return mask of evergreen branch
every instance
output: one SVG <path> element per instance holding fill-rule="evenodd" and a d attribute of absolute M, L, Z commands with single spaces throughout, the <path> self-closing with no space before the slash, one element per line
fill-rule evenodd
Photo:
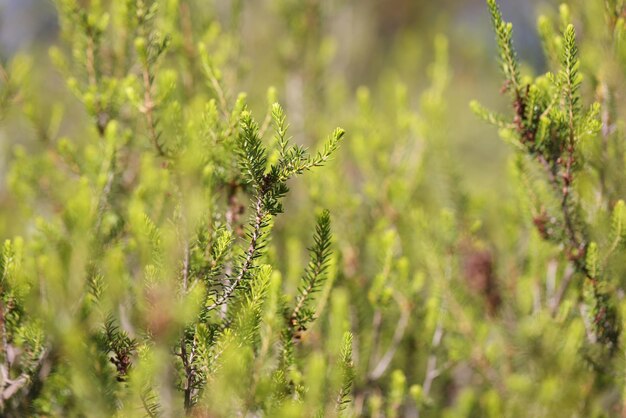
<path fill-rule="evenodd" d="M 304 148 L 298 146 L 294 146 L 285 151 L 285 156 L 276 167 L 274 171 L 274 175 L 280 183 L 286 181 L 294 175 L 298 175 L 315 167 L 323 166 L 329 159 L 339 146 L 345 134 L 344 130 L 340 128 L 336 128 L 331 135 L 325 142 L 321 150 L 317 152 L 315 156 L 307 156 Z"/>
<path fill-rule="evenodd" d="M 267 293 L 270 281 L 271 273 L 271 268 L 266 265 L 259 268 L 258 272 L 255 276 L 251 283 L 250 290 L 246 295 L 244 301 L 239 310 L 233 327 L 244 342 L 245 341 L 252 342 L 260 326 L 261 312 Z"/>
<path fill-rule="evenodd" d="M 579 64 L 577 56 L 578 52 L 576 44 L 574 27 L 570 23 L 565 30 L 562 63 L 561 80 L 568 120 L 569 130 L 568 142 L 566 147 L 567 153 L 567 157 L 565 163 L 565 172 L 563 176 L 564 187 L 562 193 L 563 195 L 561 207 L 564 214 L 568 213 L 568 201 L 570 193 L 569 187 L 572 180 L 572 168 L 574 161 L 574 149 L 576 137 L 575 129 L 577 116 L 580 112 L 578 91 L 580 86 L 580 81 L 578 71 Z M 574 235 L 573 226 L 570 216 L 565 216 L 566 226 L 571 239 Z"/>
<path fill-rule="evenodd" d="M 580 99 L 579 92 L 581 81 L 581 77 L 578 71 L 579 68 L 578 51 L 574 26 L 570 24 L 567 27 L 563 35 L 563 47 L 561 63 L 562 67 L 560 74 L 560 82 L 562 86 L 562 92 L 567 112 L 570 132 L 570 142 L 574 141 L 575 130 L 574 130 L 576 119 L 580 113 L 580 108 L 579 103 Z"/>
<path fill-rule="evenodd" d="M 581 260 L 584 250 L 586 240 L 579 237 L 574 225 L 576 216 L 570 197 L 574 159 L 574 141 L 576 120 L 575 115 L 578 108 L 578 93 L 580 82 L 578 66 L 577 50 L 573 26 L 569 25 L 564 34 L 565 39 L 562 57 L 562 69 L 559 80 L 567 107 L 569 124 L 569 139 L 564 150 L 560 148 L 559 153 L 565 152 L 565 156 L 555 156 L 542 144 L 537 143 L 540 128 L 546 132 L 550 132 L 551 147 L 559 145 L 557 121 L 553 121 L 556 126 L 555 132 L 551 132 L 547 112 L 555 103 L 550 103 L 542 110 L 539 102 L 537 102 L 538 88 L 529 85 L 524 96 L 519 89 L 519 79 L 513 75 L 517 74 L 516 57 L 510 42 L 511 26 L 503 22 L 500 12 L 495 0 L 487 0 L 500 49 L 501 58 L 504 66 L 508 81 L 517 85 L 513 105 L 515 113 L 514 121 L 524 152 L 536 158 L 545 171 L 553 190 L 560 198 L 564 229 L 569 242 L 568 255 L 573 258 L 578 270 L 585 273 L 585 267 Z M 484 117 L 486 112 L 474 105 L 476 112 Z M 537 111 L 533 108 L 538 107 Z"/>
<path fill-rule="evenodd" d="M 600 342 L 609 348 L 611 355 L 617 349 L 621 330 L 620 324 L 618 321 L 618 316 L 617 309 L 611 305 L 610 297 L 605 281 L 601 280 L 599 248 L 595 242 L 591 242 L 588 247 L 585 259 L 585 265 L 588 273 L 583 284 L 583 290 L 582 294 L 584 303 L 583 315 L 587 321 L 588 334 L 592 342 Z"/>
<path fill-rule="evenodd" d="M 308 168 L 323 166 L 327 162 L 330 157 L 336 150 L 339 146 L 346 132 L 341 128 L 336 128 L 331 135 L 326 141 L 323 146 L 322 150 L 317 152 L 316 156 L 310 159 L 310 164 Z"/>
<path fill-rule="evenodd" d="M 159 404 L 157 396 L 153 394 L 151 389 L 146 388 L 140 397 L 143 407 L 147 415 L 151 418 L 157 418 L 161 416 L 162 409 L 160 404 Z"/>
<path fill-rule="evenodd" d="M 332 253 L 331 246 L 331 224 L 329 210 L 324 210 L 322 214 L 317 218 L 316 231 L 314 237 L 314 244 L 310 251 L 310 260 L 305 270 L 302 280 L 303 283 L 299 289 L 299 293 L 295 307 L 290 316 L 290 326 L 304 327 L 312 314 L 308 313 L 303 314 L 303 310 L 311 300 L 313 295 L 318 292 L 323 284 Z"/>
<path fill-rule="evenodd" d="M 279 148 L 280 158 L 285 159 L 287 155 L 287 150 L 289 143 L 288 137 L 286 137 L 288 126 L 286 122 L 286 116 L 282 108 L 278 103 L 273 103 L 271 110 L 271 117 L 274 122 L 274 126 L 276 138 Z"/>
<path fill-rule="evenodd" d="M 561 215 L 563 219 L 563 223 L 567 238 L 569 242 L 567 253 L 572 256 L 574 263 L 579 271 L 586 274 L 585 267 L 581 257 L 584 250 L 586 240 L 581 240 L 578 235 L 574 227 L 574 220 L 575 216 L 568 200 L 569 190 L 568 186 L 565 184 L 562 185 L 557 176 L 557 172 L 558 168 L 556 164 L 551 164 L 543 154 L 539 153 L 535 156 L 545 171 L 554 192 L 561 197 Z"/>
<path fill-rule="evenodd" d="M 108 359 L 116 367 L 118 375 L 117 376 L 118 381 L 125 381 L 132 365 L 132 356 L 138 345 L 137 341 L 129 337 L 125 331 L 121 330 L 115 323 L 115 319 L 110 315 L 105 322 L 102 336 L 103 342 L 107 353 L 111 351 L 114 355 Z"/>
<path fill-rule="evenodd" d="M 502 129 L 515 129 L 515 125 L 507 121 L 505 116 L 500 114 L 495 113 L 490 111 L 484 107 L 477 101 L 474 100 L 470 102 L 470 108 L 474 114 L 483 120 L 488 123 L 496 126 Z"/>
<path fill-rule="evenodd" d="M 257 193 L 261 193 L 261 189 L 266 186 L 265 172 L 267 164 L 267 153 L 259 135 L 259 127 L 248 111 L 244 111 L 241 116 L 241 130 L 238 139 L 238 146 L 239 158 L 242 171 L 247 176 L 247 181 L 253 185 Z"/>
<path fill-rule="evenodd" d="M 578 52 L 574 28 L 570 23 L 564 31 L 561 55 L 561 70 L 557 79 L 549 77 L 558 90 L 556 95 L 552 94 L 538 82 L 528 86 L 524 94 L 520 93 L 515 62 L 515 56 L 510 46 L 510 26 L 503 23 L 495 0 L 488 0 L 500 49 L 501 61 L 508 82 L 514 85 L 514 123 L 525 153 L 538 161 L 544 170 L 553 193 L 559 198 L 563 237 L 547 233 L 544 222 L 536 219 L 535 224 L 544 238 L 554 240 L 563 245 L 565 255 L 573 264 L 575 271 L 584 277 L 585 308 L 590 310 L 594 336 L 593 342 L 600 341 L 614 349 L 619 335 L 615 309 L 610 305 L 598 267 L 597 245 L 589 241 L 587 224 L 581 219 L 579 202 L 574 199 L 572 187 L 576 165 L 578 136 L 596 133 L 599 129 L 596 119 L 600 109 L 595 105 L 583 118 L 580 103 L 580 83 Z M 555 314 L 571 279 L 568 275 L 564 279 L 550 310 Z M 548 94 L 553 97 L 549 104 L 546 100 Z"/>
<path fill-rule="evenodd" d="M 259 242 L 262 236 L 262 230 L 267 224 L 266 218 L 267 214 L 263 206 L 263 195 L 259 195 L 256 199 L 251 231 L 249 235 L 250 241 L 243 260 L 236 277 L 230 281 L 222 295 L 210 306 L 205 310 L 209 312 L 226 302 L 232 295 L 236 289 L 252 268 L 254 260 L 258 257 L 259 246 Z"/>
<path fill-rule="evenodd" d="M 521 92 L 521 82 L 520 84 L 517 56 L 512 43 L 512 24 L 503 21 L 499 7 L 495 0 L 487 0 L 487 4 L 491 15 L 492 24 L 496 33 L 498 46 L 500 53 L 501 70 L 505 76 L 507 84 L 504 89 L 511 91 L 515 97 L 520 96 Z"/>
<path fill-rule="evenodd" d="M 267 158 L 267 153 L 259 135 L 259 127 L 248 111 L 244 111 L 241 116 L 241 130 L 238 139 L 238 150 L 241 169 L 255 189 L 256 196 L 254 206 L 254 213 L 249 233 L 249 246 L 245 254 L 237 276 L 227 285 L 226 289 L 216 302 L 209 307 L 208 311 L 225 302 L 248 273 L 263 246 L 259 245 L 263 229 L 267 224 L 267 217 L 278 214 L 282 211 L 281 198 L 287 193 L 288 189 L 285 183 L 290 177 L 312 167 L 322 165 L 337 148 L 344 134 L 343 130 L 337 128 L 316 158 L 312 159 L 304 157 L 304 149 L 297 147 L 289 148 L 282 159 L 275 165 L 271 167 L 269 174 L 266 174 Z M 282 120 L 280 109 L 276 107 L 275 112 L 280 132 L 286 132 L 286 126 Z M 329 234 L 329 219 L 327 214 L 324 222 L 328 222 L 320 232 L 324 234 Z M 318 266 L 320 275 L 324 272 L 326 265 L 326 260 L 315 260 L 323 263 Z M 315 242 L 329 246 L 328 242 Z M 325 240 L 330 236 L 321 236 Z M 323 251 L 329 250 L 324 246 Z M 286 138 L 280 141 L 286 142 Z"/>
<path fill-rule="evenodd" d="M 336 410 L 341 414 L 350 402 L 350 395 L 355 377 L 355 370 L 353 362 L 352 349 L 353 338 L 352 333 L 346 331 L 343 338 L 343 342 L 340 355 L 340 364 L 342 375 L 342 382 L 341 387 L 336 399 Z"/>

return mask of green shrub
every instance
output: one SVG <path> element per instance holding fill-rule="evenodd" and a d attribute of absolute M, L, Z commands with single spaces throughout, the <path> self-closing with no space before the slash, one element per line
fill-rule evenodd
<path fill-rule="evenodd" d="M 71 61 L 60 48 L 51 48 L 51 57 L 87 113 L 80 140 L 58 137 L 47 127 L 43 145 L 31 152 L 17 148 L 9 180 L 20 209 L 27 213 L 24 224 L 33 231 L 26 242 L 19 237 L 5 244 L 2 258 L 3 332 L 3 408 L 6 415 L 104 416 L 169 415 L 216 410 L 224 415 L 244 410 L 283 414 L 305 390 L 293 361 L 293 343 L 314 319 L 316 294 L 323 288 L 332 253 L 329 212 L 320 213 L 298 297 L 292 302 L 284 297 L 279 272 L 271 267 L 273 260 L 266 252 L 275 216 L 282 212 L 289 179 L 326 163 L 337 148 L 345 132 L 337 128 L 315 155 L 290 141 L 286 117 L 281 106 L 273 102 L 262 127 L 252 117 L 243 94 L 231 101 L 223 88 L 222 77 L 205 43 L 188 44 L 176 20 L 184 5 L 116 1 L 106 10 L 98 2 L 85 9 L 71 0 L 57 3 L 64 36 L 71 47 Z M 319 357 L 319 362 L 336 361 L 342 370 L 320 396 L 329 397 L 328 404 L 341 409 L 349 397 L 352 377 L 351 336 L 346 331 L 338 358 Z M 208 44 L 220 36 L 215 27 L 200 35 Z M 9 78 L 5 97 L 11 98 L 13 84 Z M 43 116 L 33 103 L 33 120 Z M 183 77 L 193 78 L 186 91 Z M 270 126 L 275 135 L 266 144 Z M 221 390 L 204 390 L 219 385 Z"/>
<path fill-rule="evenodd" d="M 472 101 L 471 110 L 493 125 L 513 150 L 507 172 L 497 172 L 499 192 L 475 183 L 457 136 L 472 137 L 455 97 L 460 75 L 455 62 L 462 48 L 440 35 L 423 43 L 418 31 L 399 34 L 395 46 L 384 58 L 384 70 L 364 86 L 355 86 L 331 68 L 344 58 L 337 51 L 332 14 L 360 8 L 346 1 L 205 2 L 200 0 L 124 0 L 115 2 L 56 0 L 61 38 L 47 56 L 19 54 L 0 68 L 0 133 L 12 143 L 0 210 L 0 230 L 6 239 L 0 258 L 0 407 L 2 416 L 364 416 L 383 417 L 620 416 L 624 407 L 624 365 L 621 339 L 626 226 L 622 98 L 626 63 L 624 7 L 621 1 L 575 2 L 538 18 L 538 29 L 548 71 L 538 76 L 515 54 L 512 25 L 504 21 L 495 0 L 488 0 L 510 117 Z M 422 55 L 432 55 L 431 63 L 418 78 L 428 83 L 418 95 L 414 76 Z M 490 71 L 480 81 L 498 91 Z M 264 86 L 266 73 L 283 88 Z"/>

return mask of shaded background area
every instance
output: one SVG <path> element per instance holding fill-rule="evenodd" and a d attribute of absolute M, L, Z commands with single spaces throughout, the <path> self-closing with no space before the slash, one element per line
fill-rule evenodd
<path fill-rule="evenodd" d="M 2 58 L 6 59 L 21 49 L 32 47 L 35 44 L 52 42 L 57 37 L 58 25 L 53 3 L 46 0 L 0 0 L 0 49 Z"/>

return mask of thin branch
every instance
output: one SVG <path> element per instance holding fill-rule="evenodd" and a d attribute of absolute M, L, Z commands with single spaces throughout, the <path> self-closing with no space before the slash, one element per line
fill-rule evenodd
<path fill-rule="evenodd" d="M 322 248 L 320 255 L 313 258 L 315 262 L 311 270 L 304 274 L 312 280 L 308 280 L 307 286 L 301 290 L 297 303 L 291 315 L 292 320 L 298 317 L 298 315 L 306 303 L 309 295 L 310 295 L 319 289 L 320 281 L 324 279 L 323 277 L 328 265 L 327 263 L 329 254 Z M 323 242 L 322 245 L 326 245 L 328 243 Z M 319 239 L 323 241 L 323 238 Z"/>
<path fill-rule="evenodd" d="M 159 141 L 159 135 L 156 128 L 156 124 L 153 112 L 155 105 L 152 93 L 153 84 L 149 69 L 149 65 L 146 63 L 143 68 L 142 74 L 144 89 L 144 101 L 140 111 L 145 115 L 150 137 L 152 142 L 160 156 L 166 156 L 165 151 Z"/>
<path fill-rule="evenodd" d="M 196 374 L 193 366 L 193 362 L 195 355 L 195 348 L 196 346 L 195 337 L 189 355 L 187 352 L 184 333 L 180 342 L 180 353 L 179 355 L 183 363 L 185 375 L 185 379 L 183 391 L 184 393 L 184 407 L 186 412 L 189 413 L 193 405 L 193 394 L 195 383 L 195 378 Z"/>
<path fill-rule="evenodd" d="M 569 245 L 570 254 L 574 251 L 580 251 L 585 245 L 584 241 L 579 240 L 574 229 L 572 215 L 568 203 L 569 189 L 568 184 L 561 185 L 554 171 L 554 169 L 542 154 L 537 154 L 537 159 L 546 172 L 548 176 L 551 185 L 556 193 L 561 195 L 561 208 L 566 234 L 570 244 Z M 575 265 L 578 270 L 587 275 L 586 267 L 581 257 L 578 257 L 573 260 Z"/>
<path fill-rule="evenodd" d="M 2 376 L 2 387 L 0 395 L 0 405 L 4 405 L 4 402 L 12 397 L 29 383 L 32 381 L 32 376 L 24 372 L 15 379 L 9 379 L 9 370 L 3 364 L 0 368 L 0 372 Z M 46 358 L 49 350 L 45 349 L 39 354 L 34 366 L 34 369 L 39 369 Z"/>
<path fill-rule="evenodd" d="M 564 297 L 573 277 L 574 277 L 575 273 L 575 269 L 570 269 L 566 273 L 562 280 L 557 292 L 552 299 L 550 308 L 552 317 L 555 316 L 562 302 Z"/>
<path fill-rule="evenodd" d="M 210 84 L 217 96 L 218 101 L 222 112 L 225 118 L 229 118 L 228 103 L 225 92 L 222 87 L 211 65 L 207 63 L 204 67 L 206 74 L 209 79 Z"/>
<path fill-rule="evenodd" d="M 207 312 L 210 312 L 228 300 L 239 284 L 250 270 L 254 259 L 258 249 L 257 246 L 262 233 L 263 221 L 266 214 L 263 205 L 263 198 L 262 193 L 258 194 L 255 204 L 255 210 L 254 221 L 249 244 L 242 267 L 241 265 L 238 275 L 233 279 L 222 294 L 212 305 L 207 308 Z"/>
<path fill-rule="evenodd" d="M 400 307 L 401 315 L 399 320 L 396 326 L 392 340 L 385 354 L 381 357 L 376 366 L 368 376 L 369 380 L 374 381 L 379 379 L 385 372 L 388 368 L 405 334 L 406 329 L 408 325 L 410 309 L 408 307 L 408 303 L 404 297 L 399 294 L 394 294 L 394 298 Z"/>
<path fill-rule="evenodd" d="M 442 341 L 444 333 L 441 317 L 440 316 L 431 342 L 430 354 L 427 361 L 427 366 L 422 388 L 424 398 L 428 398 L 434 381 L 442 372 L 437 367 L 437 357 L 435 351 L 440 345 Z M 418 405 L 416 412 L 416 417 L 419 418 L 421 413 L 420 407 Z"/>

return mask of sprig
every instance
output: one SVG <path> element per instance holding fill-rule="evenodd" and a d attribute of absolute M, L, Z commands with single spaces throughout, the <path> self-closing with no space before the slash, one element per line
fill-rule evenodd
<path fill-rule="evenodd" d="M 511 92 L 513 96 L 519 96 L 521 93 L 521 87 L 517 55 L 512 43 L 512 24 L 508 22 L 503 21 L 499 7 L 495 0 L 487 0 L 487 4 L 491 15 L 492 24 L 496 33 L 496 37 L 498 45 L 501 70 L 505 76 L 506 82 L 505 89 Z"/>
<path fill-rule="evenodd" d="M 310 309 L 314 294 L 318 292 L 325 281 L 330 259 L 332 253 L 331 244 L 332 239 L 330 215 L 328 210 L 324 210 L 317 220 L 314 238 L 314 244 L 310 249 L 310 260 L 302 277 L 296 304 L 289 318 L 290 326 L 294 330 L 302 330 L 306 329 L 306 325 L 314 318 L 315 312 Z"/>

